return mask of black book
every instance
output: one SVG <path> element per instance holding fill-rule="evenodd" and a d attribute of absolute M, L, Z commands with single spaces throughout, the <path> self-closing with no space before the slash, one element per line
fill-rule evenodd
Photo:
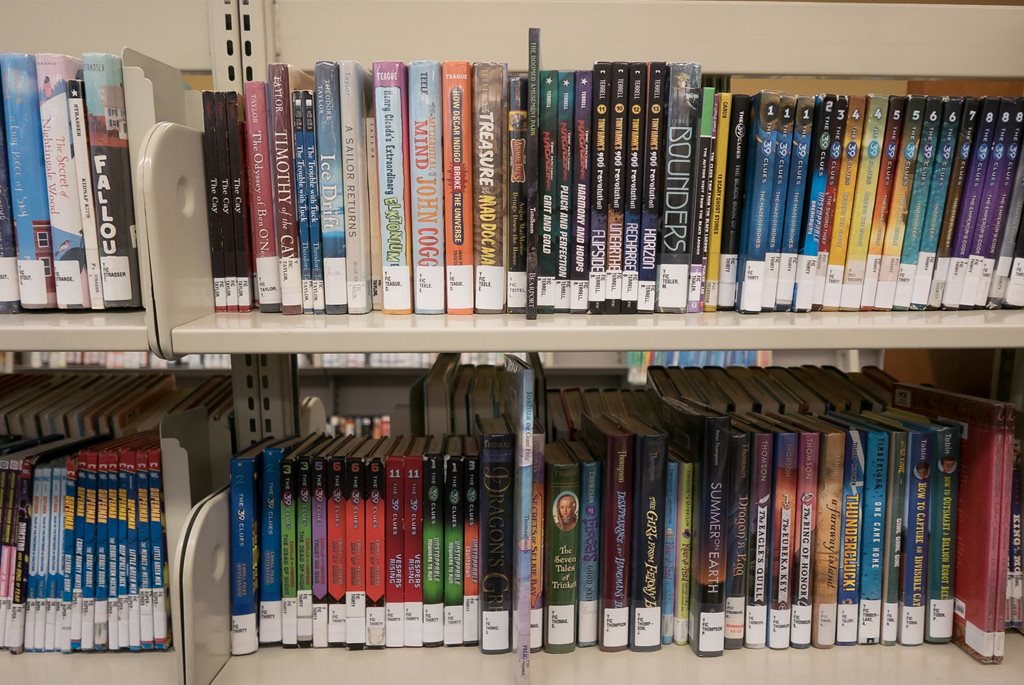
<path fill-rule="evenodd" d="M 622 313 L 636 313 L 638 308 L 640 243 L 641 224 L 644 205 L 645 138 L 646 128 L 647 64 L 640 62 L 629 64 L 629 99 L 626 129 L 626 188 L 623 242 Z"/>
<path fill-rule="evenodd" d="M 515 465 L 514 460 L 514 436 L 504 417 L 479 419 L 480 443 L 480 459 L 482 472 L 481 505 L 482 536 L 484 543 L 482 547 L 480 575 L 481 620 L 480 643 L 481 651 L 486 654 L 511 652 L 511 623 L 514 552 L 513 510 Z"/>
<path fill-rule="evenodd" d="M 251 263 L 247 191 L 248 181 L 244 137 L 244 109 L 240 108 L 238 93 L 229 90 L 226 94 L 226 137 L 230 183 L 231 211 L 234 246 L 233 259 L 235 275 L 235 286 L 234 290 L 237 294 L 239 311 L 252 311 L 253 276 L 251 269 Z"/>
<path fill-rule="evenodd" d="M 728 515 L 726 538 L 728 569 L 726 584 L 724 649 L 740 649 L 743 645 L 745 618 L 746 578 L 750 492 L 750 435 L 732 425 L 729 432 L 729 458 Z"/>
<path fill-rule="evenodd" d="M 575 109 L 573 181 L 575 185 L 573 216 L 570 224 L 572 228 L 570 239 L 570 310 L 574 313 L 586 313 L 588 309 L 588 237 L 590 230 L 591 137 L 593 102 L 593 71 L 586 70 L 575 72 Z"/>
<path fill-rule="evenodd" d="M 540 214 L 538 204 L 539 159 L 540 154 L 538 130 L 539 124 L 539 80 L 540 58 L 540 28 L 530 28 L 529 39 L 527 106 L 526 185 L 527 209 L 526 272 L 527 276 L 526 289 L 526 319 L 536 319 L 538 303 L 538 247 Z"/>
<path fill-rule="evenodd" d="M 510 313 L 525 313 L 527 235 L 529 226 L 527 222 L 527 184 L 525 147 L 527 143 L 527 80 L 522 75 L 509 76 L 509 111 L 508 115 L 509 139 L 509 167 L 508 171 L 509 185 L 508 283 L 508 307 Z"/>
<path fill-rule="evenodd" d="M 638 277 L 637 312 L 653 312 L 656 298 L 657 256 L 658 251 L 659 229 L 663 183 L 664 131 L 666 101 L 665 92 L 667 69 L 665 62 L 652 62 L 648 69 L 646 111 L 646 129 L 644 141 L 643 198 L 641 220 Z"/>
<path fill-rule="evenodd" d="M 224 258 L 224 227 L 222 221 L 219 166 L 219 150 L 221 139 L 217 126 L 216 107 L 216 94 L 210 90 L 202 93 L 204 117 L 204 166 L 206 178 L 207 213 L 215 309 L 219 311 L 226 311 L 227 303 L 224 290 L 225 286 L 226 268 Z"/>
<path fill-rule="evenodd" d="M 227 121 L 227 93 L 218 91 L 215 95 L 215 110 L 217 133 L 217 155 L 221 226 L 223 245 L 223 257 L 225 272 L 224 289 L 228 311 L 238 311 L 237 270 L 235 260 L 236 238 L 233 214 Z"/>
<path fill-rule="evenodd" d="M 627 116 L 626 111 L 629 99 L 629 63 L 616 62 L 612 64 L 611 85 L 611 112 L 608 126 L 610 162 L 606 264 L 608 277 L 605 313 L 614 314 L 620 313 L 623 281 L 623 252 L 627 175 L 626 155 Z"/>
<path fill-rule="evenodd" d="M 465 472 L 462 437 L 450 436 L 447 442 L 444 470 L 443 534 L 445 555 L 444 574 L 444 645 L 451 646 L 463 644 L 464 617 L 463 610 L 464 588 L 464 526 Z"/>
<path fill-rule="evenodd" d="M 611 63 L 597 62 L 593 70 L 594 100 L 591 154 L 591 197 L 589 243 L 589 266 L 588 311 L 592 314 L 604 314 L 607 297 L 607 256 L 609 157 L 609 111 L 611 103 Z"/>
<path fill-rule="evenodd" d="M 738 262 L 744 201 L 748 142 L 747 132 L 749 128 L 751 97 L 743 94 L 733 94 L 728 133 L 719 131 L 718 135 L 728 135 L 729 139 L 726 166 L 719 273 L 718 310 L 735 310 Z"/>

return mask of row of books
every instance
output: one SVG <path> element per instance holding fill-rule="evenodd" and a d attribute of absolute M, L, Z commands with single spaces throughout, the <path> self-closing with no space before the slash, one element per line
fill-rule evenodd
<path fill-rule="evenodd" d="M 269 65 L 269 81 L 247 83 L 244 94 L 207 92 L 206 159 L 215 298 L 221 310 L 237 309 L 229 295 L 256 276 L 260 310 L 290 313 L 489 313 L 527 310 L 527 283 L 536 281 L 535 311 L 595 313 L 739 311 L 882 310 L 1024 306 L 1024 241 L 1016 248 L 1024 197 L 1024 174 L 1017 162 L 1024 119 L 1024 99 L 824 94 L 804 97 L 765 90 L 752 97 L 703 87 L 700 64 L 600 62 L 591 70 L 509 74 L 502 63 L 374 62 L 372 76 L 355 62 L 318 62 L 313 77 L 285 64 Z M 527 87 L 537 88 L 531 110 Z"/>
<path fill-rule="evenodd" d="M 131 169 L 121 58 L 112 54 L 86 53 L 80 59 L 63 54 L 0 54 L 0 86 L 3 92 L 3 125 L 0 129 L 0 313 L 27 309 L 103 309 L 141 306 Z"/>
<path fill-rule="evenodd" d="M 391 419 L 390 415 L 368 416 L 352 416 L 330 415 L 328 419 L 327 434 L 333 436 L 351 436 L 359 438 L 372 438 L 377 439 L 391 436 Z"/>
<path fill-rule="evenodd" d="M 644 385 L 647 381 L 647 369 L 652 366 L 676 366 L 693 367 L 716 366 L 767 366 L 771 364 L 771 351 L 740 350 L 720 351 L 701 350 L 699 351 L 637 351 L 627 353 L 628 383 L 636 385 Z"/>

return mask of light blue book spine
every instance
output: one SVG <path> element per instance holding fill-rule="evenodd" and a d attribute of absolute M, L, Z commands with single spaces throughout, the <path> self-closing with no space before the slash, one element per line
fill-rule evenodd
<path fill-rule="evenodd" d="M 442 156 L 442 117 L 440 83 L 441 75 L 440 63 L 432 61 L 415 61 L 408 65 L 410 148 L 410 170 L 412 230 L 413 276 L 415 287 L 415 313 L 440 314 L 445 313 L 445 273 L 444 269 L 445 237 Z"/>
<path fill-rule="evenodd" d="M 150 543 L 152 551 L 152 562 L 154 645 L 156 649 L 167 649 L 172 645 L 167 625 L 169 617 L 167 612 L 168 590 L 166 582 L 166 548 L 162 491 L 162 474 L 159 450 L 150 450 L 150 494 L 149 505 L 150 527 Z"/>
<path fill-rule="evenodd" d="M 678 524 L 679 502 L 678 480 L 679 476 L 679 462 L 669 459 L 666 465 L 666 482 L 664 538 L 664 560 L 662 568 L 662 611 L 661 640 L 664 645 L 672 644 L 674 635 L 675 587 L 676 559 L 677 545 L 676 541 Z"/>
<path fill-rule="evenodd" d="M 5 54 L 0 57 L 0 75 L 3 85 L 9 178 L 12 210 L 18 253 L 18 271 L 21 303 L 24 308 L 53 308 L 57 305 L 53 265 L 53 253 L 37 84 L 35 60 L 31 54 Z"/>
<path fill-rule="evenodd" d="M 107 611 L 108 649 L 113 650 L 120 649 L 121 642 L 119 613 L 122 602 L 119 581 L 119 494 L 117 456 L 110 455 L 105 472 L 100 475 L 107 492 L 108 504 L 108 514 L 106 538 L 107 556 Z"/>
<path fill-rule="evenodd" d="M 254 522 L 256 511 L 256 478 L 257 460 L 254 456 L 232 458 L 230 466 L 231 472 L 230 490 L 231 510 L 231 653 L 236 656 L 254 652 L 258 648 L 255 565 L 258 558 L 258 547 L 254 533 Z"/>
<path fill-rule="evenodd" d="M 772 311 L 775 307 L 779 278 L 781 274 L 781 253 L 788 193 L 789 173 L 793 136 L 796 101 L 795 96 L 783 95 L 779 101 L 779 122 L 772 135 L 774 158 L 773 162 L 765 261 L 765 275 L 761 306 L 761 311 Z"/>
<path fill-rule="evenodd" d="M 152 560 L 149 519 L 149 463 L 140 458 L 136 469 L 137 497 L 136 520 L 136 532 L 138 543 L 138 564 L 140 619 L 140 642 L 143 650 L 152 650 L 154 645 L 153 625 Z"/>
<path fill-rule="evenodd" d="M 889 459 L 889 435 L 886 431 L 865 430 L 864 498 L 861 542 L 860 595 L 860 612 L 858 642 L 862 644 L 879 644 L 881 635 L 882 615 L 882 580 L 885 561 L 886 500 Z"/>
<path fill-rule="evenodd" d="M 80 505 L 76 496 L 76 568 L 78 554 L 82 555 L 82 575 L 80 585 L 82 589 L 82 635 L 81 650 L 86 651 L 95 650 L 95 606 L 97 591 L 97 549 L 96 545 L 97 523 L 97 489 L 96 456 L 90 453 L 80 472 L 83 492 L 79 495 L 85 502 Z M 76 576 L 76 586 L 80 582 Z"/>
<path fill-rule="evenodd" d="M 311 265 L 310 286 L 313 314 L 325 314 L 324 298 L 323 249 L 321 226 L 318 164 L 316 140 L 316 112 L 313 93 L 307 90 L 304 94 L 304 126 L 305 158 L 307 170 L 306 177 L 307 191 L 306 195 L 310 238 L 310 259 Z"/>
<path fill-rule="evenodd" d="M 46 596 L 46 620 L 45 647 L 46 651 L 63 650 L 58 641 L 59 633 L 63 582 L 63 521 L 62 517 L 64 496 L 65 467 L 57 466 L 52 469 L 49 517 L 49 537 L 47 543 L 47 552 L 48 562 Z"/>
<path fill-rule="evenodd" d="M 580 485 L 582 514 L 581 519 L 579 580 L 578 584 L 579 618 L 577 622 L 578 630 L 577 643 L 579 647 L 595 646 L 598 641 L 598 615 L 600 568 L 601 558 L 600 553 L 601 479 L 600 462 L 589 461 L 580 463 Z"/>
<path fill-rule="evenodd" d="M 127 463 L 122 463 L 122 477 L 126 482 L 126 507 L 122 525 L 126 530 L 127 572 L 126 599 L 128 614 L 128 646 L 131 651 L 141 651 L 142 647 L 139 569 L 139 539 L 137 523 L 137 515 L 139 498 L 138 479 L 136 471 L 135 452 L 129 451 Z"/>
<path fill-rule="evenodd" d="M 46 563 L 43 553 L 45 533 L 48 526 L 48 518 L 43 515 L 44 507 L 48 507 L 48 500 L 44 506 L 44 489 L 48 497 L 50 474 L 48 468 L 35 468 L 32 483 L 31 511 L 32 515 L 29 534 L 29 566 L 26 596 L 26 607 L 24 625 L 24 651 L 29 652 L 41 650 L 41 644 L 36 644 L 36 624 L 38 620 L 41 591 L 41 586 L 45 585 Z M 45 625 L 43 620 L 40 625 Z"/>
<path fill-rule="evenodd" d="M 128 531 L 128 517 L 130 492 L 127 469 L 123 460 L 126 453 L 120 452 L 120 463 L 113 475 L 117 486 L 119 503 L 117 529 L 117 540 L 118 560 L 117 571 L 118 605 L 117 609 L 119 649 L 130 649 L 130 609 L 131 603 L 129 586 L 130 562 Z"/>
<path fill-rule="evenodd" d="M 746 215 L 743 231 L 739 273 L 743 279 L 740 285 L 739 308 L 742 313 L 753 313 L 760 312 L 763 297 L 771 206 L 772 183 L 775 160 L 775 121 L 778 117 L 779 99 L 777 94 L 763 92 L 755 96 L 755 115 L 752 126 L 751 154 L 753 158 L 749 173 Z"/>
<path fill-rule="evenodd" d="M 807 211 L 804 218 L 803 237 L 799 252 L 798 263 L 798 275 L 795 290 L 793 306 L 795 311 L 810 311 L 812 306 L 827 183 L 828 155 L 830 143 L 828 135 L 828 128 L 835 105 L 835 96 L 816 96 L 815 101 L 816 118 L 821 121 L 814 127 L 812 141 L 813 162 L 809 170 L 810 174 L 807 203 Z"/>
<path fill-rule="evenodd" d="M 776 311 L 789 311 L 793 307 L 798 269 L 798 253 L 808 175 L 810 167 L 815 98 L 809 96 L 801 96 L 797 98 L 786 198 L 786 207 L 782 240 L 780 249 L 781 257 L 780 270 L 775 305 Z"/>
<path fill-rule="evenodd" d="M 264 450 L 262 458 L 262 469 L 260 482 L 261 496 L 259 586 L 259 637 L 261 643 L 279 643 L 282 638 L 282 596 L 280 551 L 281 547 L 280 509 L 281 487 L 280 465 L 285 453 L 281 447 L 269 447 Z"/>
<path fill-rule="evenodd" d="M 861 525 L 863 513 L 864 487 L 864 437 L 861 431 L 851 428 L 846 431 L 846 442 L 844 462 L 843 491 L 841 526 L 842 534 L 839 583 L 837 596 L 838 602 L 838 616 L 836 638 L 836 645 L 853 645 L 857 643 L 858 631 L 860 586 L 859 582 Z"/>
<path fill-rule="evenodd" d="M 69 457 L 65 471 L 62 517 L 63 534 L 62 545 L 62 562 L 63 570 L 61 604 L 61 629 L 64 635 L 61 641 L 61 651 L 70 652 L 81 648 L 81 619 L 80 606 L 77 600 L 81 593 L 81 579 L 80 558 L 76 553 L 76 500 L 78 485 L 78 455 Z"/>
<path fill-rule="evenodd" d="M 319 196 L 319 216 L 322 246 L 324 292 L 324 307 L 327 314 L 348 314 L 348 294 L 345 216 L 346 211 L 343 173 L 344 163 L 342 144 L 339 65 L 335 62 L 320 61 L 315 66 L 316 92 L 316 141 Z"/>

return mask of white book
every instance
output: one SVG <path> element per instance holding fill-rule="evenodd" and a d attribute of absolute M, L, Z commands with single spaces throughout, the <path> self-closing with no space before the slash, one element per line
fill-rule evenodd
<path fill-rule="evenodd" d="M 341 90 L 340 101 L 343 151 L 352 151 L 352 155 L 346 155 L 343 177 L 344 189 L 346 245 L 345 268 L 349 313 L 366 313 L 372 309 L 371 269 L 371 211 L 376 212 L 376 198 L 370 199 L 371 182 L 376 195 L 376 166 L 374 157 L 372 171 L 370 165 L 370 147 L 375 148 L 375 127 L 372 132 L 366 128 L 369 121 L 366 116 L 369 99 L 368 72 L 355 61 L 341 61 L 339 65 Z"/>
<path fill-rule="evenodd" d="M 76 193 L 78 198 L 84 243 L 87 280 L 91 308 L 95 310 L 105 309 L 99 253 L 98 231 L 93 192 L 88 141 L 88 132 L 83 85 L 80 81 L 69 83 L 68 115 L 70 120 L 76 182 Z"/>

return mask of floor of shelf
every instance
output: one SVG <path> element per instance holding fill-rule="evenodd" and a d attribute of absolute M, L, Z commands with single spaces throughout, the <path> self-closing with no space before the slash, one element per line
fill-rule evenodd
<path fill-rule="evenodd" d="M 59 683 L 81 685 L 112 685 L 116 683 L 143 683 L 147 685 L 177 685 L 177 663 L 178 653 L 173 650 L 162 652 L 122 653 L 117 652 L 64 654 L 56 653 L 27 653 L 13 656 L 7 652 L 0 652 L 0 682 L 12 685 L 51 685 Z"/>
<path fill-rule="evenodd" d="M 149 347 L 144 311 L 69 311 L 25 312 L 0 316 L 0 350 L 11 351 L 147 351 Z"/>
<path fill-rule="evenodd" d="M 762 685 L 809 685 L 816 682 L 837 685 L 913 682 L 942 683 L 970 683 L 974 685 L 1019 685 L 1024 666 L 1024 636 L 1014 633 L 1006 637 L 1006 658 L 1001 665 L 981 666 L 954 645 L 926 645 L 919 647 L 863 646 L 825 650 L 741 650 L 710 659 L 697 658 L 688 647 L 672 646 L 655 653 L 603 653 L 592 647 L 566 655 L 534 654 L 531 660 L 531 680 L 538 685 L 607 684 L 677 685 L 682 682 L 753 682 Z M 214 681 L 214 685 L 279 685 L 283 682 L 332 682 L 343 672 L 345 682 L 415 683 L 421 685 L 491 684 L 512 683 L 516 662 L 512 655 L 484 656 L 475 648 L 410 649 L 352 652 L 344 650 L 287 650 L 271 646 L 248 656 L 231 658 Z"/>
<path fill-rule="evenodd" d="M 477 315 L 473 316 L 387 315 L 377 312 L 364 315 L 318 316 L 286 316 L 279 314 L 213 314 L 175 328 L 172 333 L 173 347 L 178 355 L 196 352 L 227 353 L 478 351 L 596 351 L 642 349 L 794 349 L 965 348 L 1024 347 L 1024 310 L 975 311 L 766 313 L 757 315 L 742 315 L 732 312 L 697 314 L 615 315 L 545 315 L 529 322 L 521 315 Z"/>

